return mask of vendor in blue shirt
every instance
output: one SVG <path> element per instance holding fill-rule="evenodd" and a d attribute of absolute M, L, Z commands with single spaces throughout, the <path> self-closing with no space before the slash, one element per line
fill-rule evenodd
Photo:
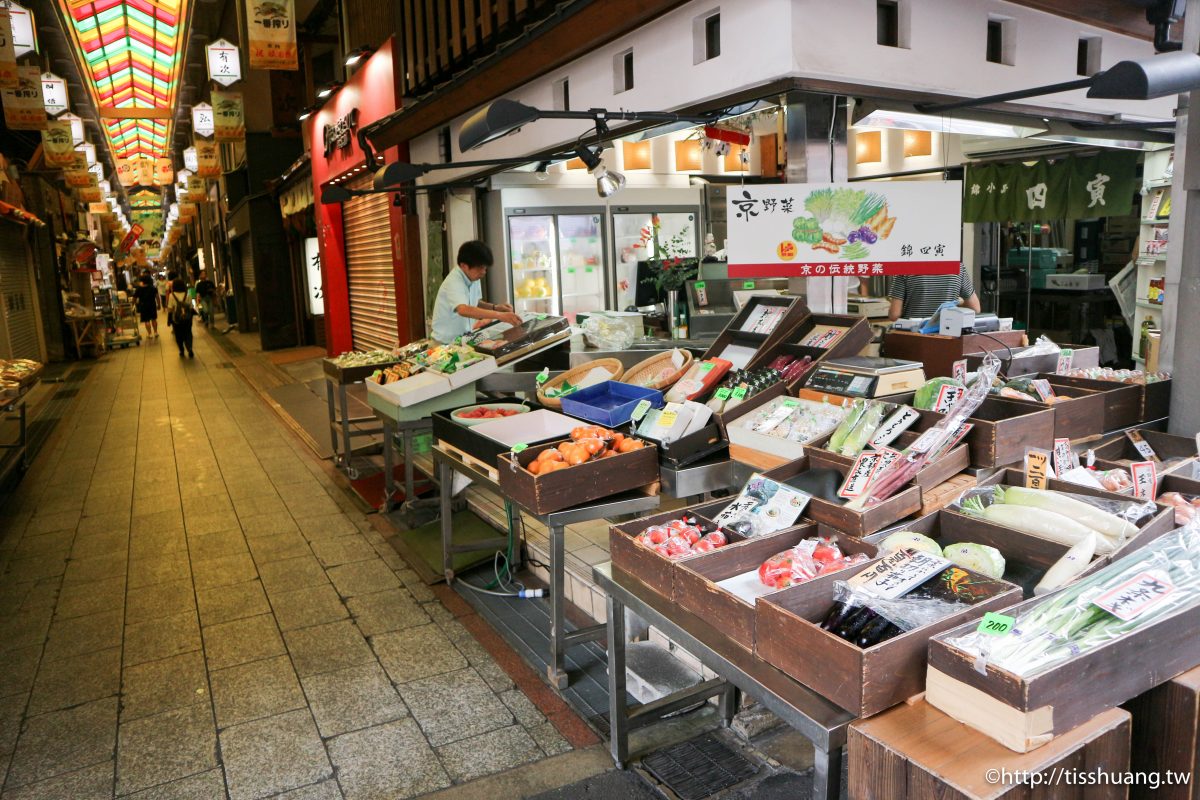
<path fill-rule="evenodd" d="M 489 303 L 482 300 L 481 281 L 493 262 L 492 252 L 486 243 L 473 239 L 460 246 L 457 256 L 457 265 L 443 281 L 439 289 L 433 311 L 432 338 L 440 343 L 449 343 L 477 327 L 498 320 L 517 327 L 523 322 L 510 305 Z"/>

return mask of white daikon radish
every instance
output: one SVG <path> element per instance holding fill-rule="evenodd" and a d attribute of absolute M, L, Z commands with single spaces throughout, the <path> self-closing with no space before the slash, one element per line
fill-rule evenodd
<path fill-rule="evenodd" d="M 1095 554 L 1100 537 L 1094 532 L 1070 548 L 1045 574 L 1042 579 L 1034 588 L 1034 595 L 1042 595 L 1058 589 L 1072 581 L 1089 566 Z"/>
<path fill-rule="evenodd" d="M 1073 546 L 1087 537 L 1094 530 L 1061 514 L 1052 511 L 996 502 L 984 507 L 978 497 L 966 501 L 961 505 L 964 512 L 1002 526 L 1012 528 L 1034 536 L 1067 545 Z M 1109 538 L 1097 535 L 1096 552 L 1102 554 L 1112 553 L 1116 546 Z"/>
<path fill-rule="evenodd" d="M 1086 526 L 1111 539 L 1121 542 L 1134 536 L 1139 532 L 1136 525 L 1113 514 L 1108 513 L 1090 504 L 1073 498 L 1059 492 L 1018 487 L 996 487 L 996 499 L 1002 503 L 1042 509 L 1066 516 Z"/>

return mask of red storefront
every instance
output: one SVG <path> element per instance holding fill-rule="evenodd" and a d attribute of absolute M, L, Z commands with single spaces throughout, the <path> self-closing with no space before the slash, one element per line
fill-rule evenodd
<path fill-rule="evenodd" d="M 407 159 L 407 147 L 391 148 L 376 154 L 384 159 L 368 165 L 357 139 L 357 130 L 397 110 L 401 98 L 395 77 L 394 38 L 390 39 L 358 67 L 348 81 L 305 121 L 310 147 L 325 310 L 326 344 L 330 356 L 350 350 L 392 346 L 396 341 L 407 342 L 423 329 L 423 319 L 414 319 L 410 309 L 421 309 L 419 263 L 405 264 L 406 233 L 415 227 L 391 194 L 374 194 L 334 204 L 321 203 L 322 188 L 331 180 L 348 176 L 339 183 L 349 189 L 369 188 L 374 169 L 398 159 Z"/>

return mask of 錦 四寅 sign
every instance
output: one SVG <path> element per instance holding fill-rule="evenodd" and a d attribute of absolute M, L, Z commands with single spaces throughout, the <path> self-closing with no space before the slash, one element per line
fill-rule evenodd
<path fill-rule="evenodd" d="M 892 181 L 839 184 L 782 184 L 730 187 L 728 194 L 728 260 L 730 277 L 790 277 L 869 276 L 913 274 L 957 274 L 961 259 L 961 182 Z"/>

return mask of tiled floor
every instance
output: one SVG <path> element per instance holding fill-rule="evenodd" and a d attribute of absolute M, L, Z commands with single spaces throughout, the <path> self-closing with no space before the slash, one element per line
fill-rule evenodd
<path fill-rule="evenodd" d="M 2 798 L 257 798 L 280 795 L 309 798 L 406 798 L 567 751 L 571 746 L 476 639 L 419 581 L 306 450 L 229 366 L 223 351 L 198 330 L 195 361 L 181 360 L 168 337 L 104 356 L 83 384 L 75 408 L 0 515 L 0 767 Z"/>

